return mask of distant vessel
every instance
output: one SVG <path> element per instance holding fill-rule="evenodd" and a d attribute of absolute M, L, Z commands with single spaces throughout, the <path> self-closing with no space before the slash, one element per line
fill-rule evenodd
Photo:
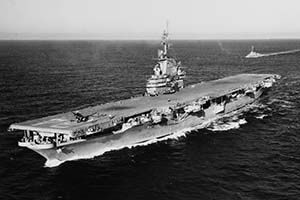
<path fill-rule="evenodd" d="M 247 55 L 244 57 L 249 58 L 256 58 L 266 56 L 264 54 L 258 53 L 254 51 L 254 46 L 251 47 L 251 52 Z"/>
<path fill-rule="evenodd" d="M 184 87 L 185 72 L 181 68 L 181 63 L 169 54 L 168 31 L 163 31 L 162 44 L 163 49 L 158 51 L 158 58 L 154 70 L 154 74 L 147 81 L 145 95 L 133 98 L 86 108 L 79 110 L 36 119 L 10 125 L 9 130 L 23 132 L 23 138 L 18 142 L 19 146 L 28 148 L 38 153 L 47 159 L 46 166 L 56 166 L 65 161 L 93 157 L 112 150 L 141 145 L 174 137 L 180 132 L 206 127 L 210 121 L 242 108 L 253 102 L 281 76 L 273 74 L 242 74 L 211 81 L 196 84 Z"/>
<path fill-rule="evenodd" d="M 292 50 L 279 52 L 269 53 L 264 54 L 255 52 L 254 50 L 254 46 L 252 46 L 251 51 L 249 54 L 244 57 L 247 58 L 256 58 L 263 57 L 272 56 L 279 55 L 288 54 L 295 53 L 300 51 L 299 49 Z"/>

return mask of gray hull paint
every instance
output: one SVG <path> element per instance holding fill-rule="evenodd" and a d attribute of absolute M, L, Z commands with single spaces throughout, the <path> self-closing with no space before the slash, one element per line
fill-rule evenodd
<path fill-rule="evenodd" d="M 244 96 L 232 102 L 225 104 L 224 112 L 217 114 L 213 112 L 211 107 L 205 110 L 206 116 L 203 118 L 191 115 L 184 120 L 177 124 L 163 126 L 159 125 L 151 126 L 150 127 L 145 125 L 136 127 L 122 133 L 103 136 L 99 135 L 82 142 L 68 145 L 58 148 L 40 150 L 32 149 L 47 159 L 46 166 L 56 166 L 65 161 L 90 158 L 101 155 L 108 151 L 120 149 L 127 147 L 131 147 L 135 146 L 144 145 L 145 143 L 167 139 L 180 132 L 184 132 L 205 127 L 208 123 L 216 118 L 222 117 L 222 115 L 238 110 L 249 104 L 253 103 L 257 98 L 261 96 L 263 89 L 261 89 L 255 93 L 255 98 Z"/>

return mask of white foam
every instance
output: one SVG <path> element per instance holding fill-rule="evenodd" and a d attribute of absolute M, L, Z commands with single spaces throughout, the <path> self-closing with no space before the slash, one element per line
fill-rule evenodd
<path fill-rule="evenodd" d="M 268 116 L 267 114 L 262 114 L 260 115 L 255 117 L 255 118 L 260 119 L 262 119 Z"/>
<path fill-rule="evenodd" d="M 287 105 L 293 105 L 294 103 L 290 101 L 281 99 L 275 99 L 277 98 L 273 99 L 267 104 L 278 103 L 280 103 L 282 106 L 282 104 Z"/>
<path fill-rule="evenodd" d="M 240 120 L 235 122 L 235 121 L 225 123 L 221 124 L 211 124 L 213 125 L 207 128 L 207 129 L 213 131 L 225 131 L 233 129 L 237 129 L 241 127 L 239 126 L 248 122 L 244 119 L 242 119 Z"/>
<path fill-rule="evenodd" d="M 240 119 L 239 122 L 240 125 L 245 124 L 248 122 L 244 119 Z"/>
<path fill-rule="evenodd" d="M 283 108 L 292 108 L 294 106 L 290 105 L 286 105 L 283 104 L 279 105 Z"/>
<path fill-rule="evenodd" d="M 240 120 L 239 115 L 228 115 L 225 117 L 221 118 L 216 121 L 212 122 L 207 128 L 208 130 L 213 131 L 227 131 L 232 129 L 236 129 L 240 128 L 240 125 L 245 124 L 247 123 L 246 119 L 242 118 Z M 236 112 L 235 114 L 237 114 Z"/>

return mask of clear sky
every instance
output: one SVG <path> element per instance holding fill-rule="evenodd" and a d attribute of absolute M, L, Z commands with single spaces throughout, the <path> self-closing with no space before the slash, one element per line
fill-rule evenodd
<path fill-rule="evenodd" d="M 73 38 L 126 39 L 150 39 L 159 37 L 165 25 L 167 19 L 170 23 L 170 30 L 174 39 L 223 39 L 221 38 L 234 39 L 267 38 L 300 38 L 300 0 L 0 0 L 0 38 L 20 39 L 25 38 Z"/>

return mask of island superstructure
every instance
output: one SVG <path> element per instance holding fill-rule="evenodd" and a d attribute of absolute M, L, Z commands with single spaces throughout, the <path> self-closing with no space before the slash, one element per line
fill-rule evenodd
<path fill-rule="evenodd" d="M 23 138 L 18 142 L 19 146 L 28 148 L 38 153 L 47 159 L 46 166 L 55 166 L 65 161 L 86 158 L 90 158 L 111 150 L 140 145 L 153 141 L 163 140 L 181 131 L 191 130 L 205 127 L 209 121 L 240 109 L 253 102 L 268 88 L 272 85 L 279 76 L 274 74 L 241 74 L 220 79 L 191 85 L 184 87 L 185 72 L 181 68 L 181 63 L 169 54 L 168 31 L 164 31 L 162 39 L 162 50 L 158 50 L 158 57 L 157 62 L 154 66 L 154 74 L 147 80 L 145 95 L 128 99 L 117 101 L 69 112 L 13 124 L 9 127 L 9 131 L 23 131 Z"/>
<path fill-rule="evenodd" d="M 184 83 L 183 80 L 185 76 L 185 72 L 181 70 L 181 62 L 176 60 L 175 58 L 169 56 L 168 31 L 164 31 L 163 34 L 161 43 L 163 47 L 163 49 L 158 49 L 158 59 L 157 57 L 158 62 L 157 63 L 154 67 L 154 75 L 153 75 L 148 79 L 146 87 L 146 94 L 153 96 L 156 95 L 164 94 L 173 93 L 184 87 Z"/>

